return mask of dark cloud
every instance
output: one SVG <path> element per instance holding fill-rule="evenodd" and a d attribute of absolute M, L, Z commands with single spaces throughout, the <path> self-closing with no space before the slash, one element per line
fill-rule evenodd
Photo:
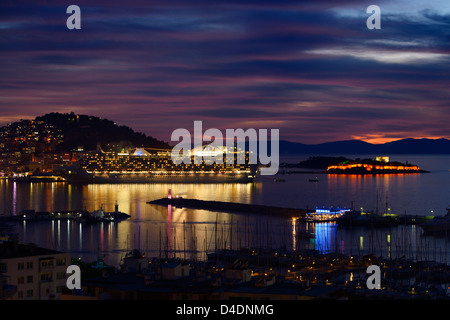
<path fill-rule="evenodd" d="M 365 25 L 369 1 L 239 1 L 128 1 L 93 1 L 80 0 L 76 3 L 82 8 L 82 30 L 66 30 L 66 5 L 49 1 L 3 1 L 0 5 L 0 95 L 0 124 L 22 117 L 33 117 L 51 111 L 88 113 L 108 118 L 167 141 L 172 131 L 179 127 L 191 127 L 194 120 L 207 120 L 209 126 L 224 128 L 247 126 L 277 126 L 284 138 L 309 143 L 369 136 L 392 137 L 428 136 L 433 137 L 449 137 L 448 120 L 450 74 L 449 53 L 449 14 L 432 8 L 417 9 L 415 15 L 391 10 L 392 2 L 382 1 L 378 2 L 384 10 L 381 30 L 368 30 Z M 404 1 L 405 8 L 411 9 L 412 3 Z"/>

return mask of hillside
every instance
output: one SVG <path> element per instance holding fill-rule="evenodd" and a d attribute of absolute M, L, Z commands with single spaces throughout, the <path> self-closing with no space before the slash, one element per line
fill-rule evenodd
<path fill-rule="evenodd" d="M 50 113 L 36 118 L 37 121 L 43 121 L 52 125 L 60 129 L 64 137 L 62 142 L 56 148 L 60 150 L 70 150 L 75 149 L 82 145 L 85 150 L 95 150 L 98 144 L 105 148 L 112 147 L 112 145 L 119 146 L 143 146 L 151 148 L 170 148 L 167 143 L 141 133 L 137 132 L 126 126 L 120 126 L 110 120 L 104 119 L 98 117 L 85 115 L 77 115 L 73 113 L 68 114 L 54 113 Z"/>

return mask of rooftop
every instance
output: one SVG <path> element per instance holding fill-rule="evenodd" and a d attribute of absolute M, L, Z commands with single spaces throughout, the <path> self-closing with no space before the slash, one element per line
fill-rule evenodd
<path fill-rule="evenodd" d="M 63 253 L 58 251 L 39 247 L 33 244 L 25 244 L 14 242 L 8 241 L 4 241 L 6 242 L 0 243 L 0 259 L 7 259 L 23 257 L 32 256 L 49 255 Z"/>

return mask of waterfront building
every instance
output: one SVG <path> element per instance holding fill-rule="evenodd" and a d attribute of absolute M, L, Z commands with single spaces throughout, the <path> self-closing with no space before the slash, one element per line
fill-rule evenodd
<path fill-rule="evenodd" d="M 189 272 L 190 268 L 189 264 L 177 261 L 175 262 L 169 262 L 163 263 L 160 265 L 161 275 L 161 280 L 178 280 L 185 277 L 189 276 Z"/>
<path fill-rule="evenodd" d="M 42 248 L 29 244 L 23 244 L 15 242 L 6 241 L 0 244 L 0 274 L 7 279 L 8 285 L 16 288 L 15 293 L 8 297 L 9 299 L 20 300 L 46 300 L 59 299 L 60 295 L 66 284 L 66 271 L 71 261 L 70 254 L 48 249 Z"/>
<path fill-rule="evenodd" d="M 138 273 L 147 271 L 148 266 L 149 262 L 149 258 L 142 254 L 139 250 L 135 249 L 128 253 L 123 260 L 123 263 L 121 267 L 121 271 L 124 273 L 133 272 L 138 272 Z"/>
<path fill-rule="evenodd" d="M 346 213 L 351 211 L 351 209 L 343 208 L 320 208 L 316 207 L 316 211 L 308 213 L 306 216 L 306 221 L 315 222 L 320 222 L 333 221 L 341 217 Z"/>

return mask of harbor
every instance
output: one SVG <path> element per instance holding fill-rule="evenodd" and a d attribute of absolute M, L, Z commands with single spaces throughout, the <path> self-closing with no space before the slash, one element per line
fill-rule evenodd
<path fill-rule="evenodd" d="M 302 215 L 303 219 L 298 219 L 291 215 L 299 213 L 276 207 L 264 208 L 260 217 L 267 217 L 280 211 L 286 221 L 291 221 L 290 246 L 273 244 L 269 235 L 269 221 L 252 231 L 253 241 L 233 241 L 233 230 L 239 233 L 239 226 L 231 222 L 228 226 L 215 224 L 211 237 L 205 236 L 205 247 L 198 247 L 197 233 L 183 222 L 183 242 L 179 242 L 173 233 L 173 242 L 168 233 L 159 233 L 159 250 L 135 249 L 127 252 L 117 267 L 105 266 L 83 281 L 82 290 L 78 293 L 65 291 L 61 299 L 116 299 L 139 300 L 144 299 L 163 300 L 226 300 L 235 299 L 258 300 L 387 300 L 449 300 L 450 270 L 446 252 L 436 255 L 437 250 L 431 248 L 433 240 L 414 239 L 401 231 L 397 233 L 392 230 L 396 228 L 415 226 L 418 221 L 403 219 L 401 224 L 372 228 L 372 224 L 348 225 L 341 225 L 353 236 L 354 229 L 370 227 L 371 238 L 365 239 L 369 244 L 363 250 L 363 237 L 358 239 L 359 249 L 345 254 L 340 246 L 344 240 L 339 233 L 338 219 L 352 213 L 351 209 L 333 208 L 318 208 L 314 211 Z M 148 203 L 167 207 L 169 217 L 173 216 L 175 208 L 201 209 L 214 211 L 226 209 L 235 213 L 254 217 L 260 206 L 243 206 L 237 204 L 172 197 L 166 197 Z M 376 291 L 368 287 L 368 268 L 374 265 L 380 267 L 382 274 L 380 286 Z M 322 234 L 323 227 L 334 228 L 334 245 L 322 246 L 332 234 Z M 312 242 L 320 245 L 310 249 L 301 246 L 301 242 Z M 313 213 L 319 218 L 307 217 Z M 207 244 L 209 238 L 214 248 Z"/>
<path fill-rule="evenodd" d="M 189 299 L 350 300 L 371 299 L 448 300 L 448 263 L 450 258 L 446 235 L 423 232 L 422 223 L 443 220 L 447 202 L 442 203 L 440 189 L 428 193 L 420 179 L 445 179 L 432 173 L 428 175 L 351 176 L 325 175 L 313 183 L 297 175 L 284 176 L 282 183 L 271 178 L 261 179 L 251 184 L 138 184 L 82 185 L 42 183 L 26 184 L 3 181 L 3 195 L 12 201 L 3 205 L 1 219 L 12 228 L 3 232 L 15 235 L 2 238 L 6 241 L 12 238 L 24 243 L 34 243 L 42 247 L 70 253 L 74 260 L 89 262 L 101 257 L 93 266 L 88 278 L 83 279 L 83 289 L 76 298 L 71 291 L 61 295 L 65 299 Z M 74 218 L 82 210 L 74 208 L 88 208 L 90 213 L 102 209 L 105 213 L 114 211 L 115 203 L 130 216 L 119 223 L 101 222 L 87 223 Z M 380 290 L 369 290 L 366 285 L 368 265 L 379 265 L 382 273 Z M 389 193 L 389 205 L 377 205 L 377 193 Z M 133 271 L 133 247 L 140 252 L 140 258 L 134 260 L 142 269 Z M 414 192 L 398 194 L 406 186 L 415 186 Z M 420 207 L 413 201 L 416 196 L 420 201 Z M 391 189 L 382 188 L 389 183 Z"/>

